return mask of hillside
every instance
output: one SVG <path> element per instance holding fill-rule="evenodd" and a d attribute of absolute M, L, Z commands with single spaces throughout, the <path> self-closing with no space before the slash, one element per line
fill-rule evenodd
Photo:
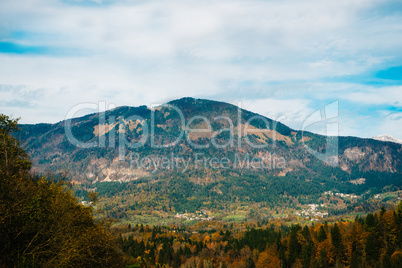
<path fill-rule="evenodd" d="M 385 186 L 388 191 L 398 191 L 402 183 L 401 144 L 351 137 L 339 137 L 337 148 L 333 146 L 335 139 L 311 133 L 294 130 L 281 123 L 226 103 L 190 98 L 183 98 L 152 109 L 145 107 L 120 107 L 101 113 L 95 113 L 71 120 L 71 133 L 75 140 L 66 134 L 66 121 L 52 124 L 23 125 L 18 135 L 32 159 L 34 171 L 66 174 L 76 188 L 78 196 L 84 197 L 87 191 L 98 191 L 105 201 L 104 209 L 112 216 L 123 219 L 138 219 L 138 210 L 144 211 L 152 219 L 171 217 L 174 213 L 204 209 L 223 211 L 246 206 L 244 215 L 253 216 L 251 205 L 263 214 L 272 214 L 278 206 L 299 207 L 320 199 L 325 202 L 322 194 L 327 191 L 360 195 L 369 192 L 373 194 L 382 192 Z M 320 160 L 311 154 L 306 147 L 324 155 Z"/>
<path fill-rule="evenodd" d="M 88 206 L 82 206 L 65 184 L 52 182 L 51 178 L 41 177 L 29 174 L 31 164 L 25 151 L 19 146 L 19 142 L 12 135 L 18 128 L 18 121 L 0 113 L 0 263 L 0 267 L 117 267 L 122 267 L 124 259 L 107 222 L 103 220 L 95 220 L 93 208 Z M 92 194 L 91 201 L 96 202 L 96 194 Z"/>

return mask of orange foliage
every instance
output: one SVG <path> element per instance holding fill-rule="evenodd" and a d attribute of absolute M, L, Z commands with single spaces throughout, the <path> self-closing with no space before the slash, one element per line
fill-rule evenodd
<path fill-rule="evenodd" d="M 276 248 L 272 247 L 267 250 L 260 253 L 258 259 L 258 261 L 256 265 L 257 268 L 280 268 L 281 266 L 281 262 L 278 256 L 278 254 Z"/>

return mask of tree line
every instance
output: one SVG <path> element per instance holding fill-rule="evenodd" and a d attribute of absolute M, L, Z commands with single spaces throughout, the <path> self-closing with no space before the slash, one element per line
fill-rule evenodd
<path fill-rule="evenodd" d="M 176 226 L 158 227 L 137 225 L 121 231 L 118 241 L 128 260 L 133 266 L 142 267 L 249 267 L 350 267 L 354 268 L 365 267 L 402 267 L 402 201 L 396 210 L 388 210 L 382 209 L 377 213 L 371 213 L 364 217 L 358 217 L 352 222 L 340 221 L 329 224 L 327 222 L 310 225 L 276 226 L 271 223 L 262 227 L 260 223 L 242 223 L 247 225 L 245 229 L 233 230 L 233 225 L 229 226 L 220 222 L 210 223 L 220 230 L 210 228 L 206 231 L 201 230 L 209 224 L 204 222 L 203 227 L 194 228 L 184 227 L 180 229 Z"/>

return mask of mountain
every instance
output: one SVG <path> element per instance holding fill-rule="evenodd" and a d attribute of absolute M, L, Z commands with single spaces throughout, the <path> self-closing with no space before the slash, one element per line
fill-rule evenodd
<path fill-rule="evenodd" d="M 389 135 L 379 135 L 375 137 L 373 137 L 373 139 L 381 141 L 390 142 L 392 142 L 402 144 L 402 139 L 399 139 Z"/>
<path fill-rule="evenodd" d="M 401 144 L 354 137 L 329 137 L 292 129 L 281 123 L 227 103 L 201 99 L 183 98 L 151 109 L 145 106 L 133 107 L 121 107 L 53 124 L 22 125 L 18 135 L 32 159 L 34 171 L 40 173 L 48 172 L 65 175 L 75 187 L 78 196 L 84 196 L 86 192 L 97 190 L 103 198 L 109 198 L 104 207 L 116 218 L 132 217 L 139 208 L 154 217 L 179 211 L 195 211 L 203 208 L 223 210 L 228 209 L 235 203 L 249 208 L 256 204 L 273 209 L 284 204 L 295 205 L 318 200 L 324 191 L 360 194 L 380 191 L 385 187 L 398 190 L 402 185 Z"/>

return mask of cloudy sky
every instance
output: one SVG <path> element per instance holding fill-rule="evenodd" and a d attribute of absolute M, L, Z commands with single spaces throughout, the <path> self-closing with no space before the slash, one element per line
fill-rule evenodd
<path fill-rule="evenodd" d="M 0 112 L 20 118 L 22 123 L 57 122 L 63 120 L 71 108 L 80 103 L 105 101 L 109 105 L 151 105 L 186 96 L 224 101 L 236 104 L 240 102 L 242 107 L 277 119 L 296 129 L 301 129 L 304 121 L 309 115 L 335 101 L 339 104 L 339 134 L 368 137 L 386 133 L 402 139 L 402 1 L 370 0 L 275 0 L 253 1 L 223 0 L 219 1 L 63 0 L 0 0 Z"/>

